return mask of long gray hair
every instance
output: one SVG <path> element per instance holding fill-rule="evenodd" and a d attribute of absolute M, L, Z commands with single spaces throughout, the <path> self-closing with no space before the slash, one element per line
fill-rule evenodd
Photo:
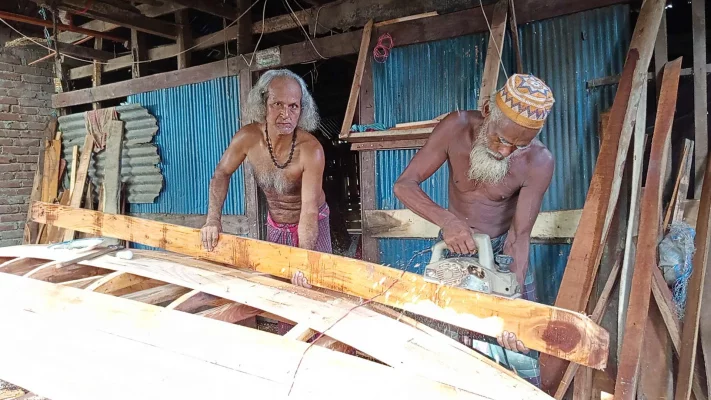
<path fill-rule="evenodd" d="M 243 108 L 243 118 L 250 122 L 257 122 L 264 123 L 266 116 L 266 102 L 268 94 L 268 87 L 272 80 L 277 77 L 288 77 L 293 79 L 300 85 L 301 91 L 301 114 L 297 126 L 302 129 L 311 132 L 317 129 L 319 122 L 319 116 L 316 104 L 313 98 L 309 92 L 305 83 L 301 77 L 287 69 L 281 69 L 277 70 L 270 70 L 263 74 L 255 85 L 248 94 L 247 103 Z"/>

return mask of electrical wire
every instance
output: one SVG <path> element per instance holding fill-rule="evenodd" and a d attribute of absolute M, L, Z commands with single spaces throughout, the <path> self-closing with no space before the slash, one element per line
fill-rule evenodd
<path fill-rule="evenodd" d="M 265 27 L 266 11 L 267 0 L 264 0 L 264 3 L 262 17 L 262 26 L 261 33 L 250 58 L 250 59 L 249 63 L 246 58 L 243 54 L 240 54 L 240 55 L 249 68 L 250 67 L 251 67 L 259 47 L 259 45 L 263 36 Z"/>
<path fill-rule="evenodd" d="M 296 14 L 291 6 L 288 1 L 289 0 L 282 0 L 284 3 L 289 9 L 292 15 L 292 17 L 297 23 L 301 29 L 301 30 L 304 34 L 306 38 L 311 45 L 318 56 L 325 60 L 329 58 L 323 56 L 317 49 L 313 42 L 312 42 L 311 38 L 301 22 L 298 18 Z"/>
<path fill-rule="evenodd" d="M 14 31 L 26 39 L 41 47 L 42 47 L 53 52 L 55 50 L 38 42 L 19 31 L 2 18 L 0 18 L 0 21 Z M 69 55 L 65 53 L 59 52 L 59 55 L 72 59 L 88 63 L 95 63 L 103 65 L 108 65 L 108 62 L 104 62 L 85 59 Z M 253 3 L 231 23 L 224 29 L 227 29 L 233 25 L 246 14 L 261 0 L 258 0 Z M 194 46 L 179 52 L 166 58 L 176 57 L 198 47 L 198 45 L 194 45 Z M 156 60 L 144 60 L 142 61 L 131 61 L 129 65 L 133 65 L 151 62 Z M 205 40 L 208 40 L 224 32 L 222 31 L 218 31 L 208 36 Z M 266 0 L 264 0 L 266 6 Z"/>
<path fill-rule="evenodd" d="M 488 28 L 491 40 L 493 40 L 495 49 L 496 49 L 499 56 L 500 62 L 500 64 L 507 79 L 509 77 L 506 71 L 506 69 L 503 62 L 501 49 L 499 47 L 494 38 L 492 30 L 487 17 L 484 11 L 482 0 L 479 0 L 481 10 Z"/>

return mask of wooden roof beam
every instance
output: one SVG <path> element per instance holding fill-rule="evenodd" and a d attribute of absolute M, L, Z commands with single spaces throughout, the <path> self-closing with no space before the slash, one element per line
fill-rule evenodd
<path fill-rule="evenodd" d="M 236 19 L 239 14 L 236 8 L 224 3 L 213 0 L 167 0 L 167 3 L 177 4 L 178 5 L 187 8 L 191 8 L 216 16 L 232 20 Z"/>
<path fill-rule="evenodd" d="M 92 2 L 88 6 L 84 0 L 63 0 L 59 8 L 71 12 L 85 11 L 82 13 L 91 18 L 122 26 L 140 31 L 174 40 L 177 38 L 177 25 L 163 21 L 146 17 L 140 14 L 128 11 L 108 4 L 97 2 Z M 33 0 L 35 2 L 40 3 L 44 0 Z"/>
<path fill-rule="evenodd" d="M 81 39 L 86 36 L 98 37 L 117 42 L 122 42 L 126 40 L 124 38 L 104 33 L 102 29 L 95 29 L 94 27 L 87 24 L 78 27 L 76 26 L 71 26 L 58 23 L 57 26 L 58 29 L 65 32 L 59 34 L 61 42 L 72 42 Z M 0 18 L 7 20 L 15 21 L 48 28 L 52 28 L 53 24 L 51 20 L 44 20 L 27 16 L 0 11 Z M 66 35 L 72 40 L 62 40 L 61 38 L 63 33 L 69 33 L 71 36 Z"/>

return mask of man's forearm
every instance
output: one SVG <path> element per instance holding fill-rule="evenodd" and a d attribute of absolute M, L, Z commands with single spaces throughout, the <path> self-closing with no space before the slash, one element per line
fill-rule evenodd
<path fill-rule="evenodd" d="M 512 257 L 513 257 L 513 262 L 510 267 L 512 272 L 516 274 L 518 280 L 520 285 L 523 286 L 525 282 L 525 276 L 529 266 L 528 259 L 529 259 L 530 239 L 530 235 L 516 235 L 514 232 L 510 232 L 503 249 L 503 253 Z"/>
<path fill-rule="evenodd" d="M 453 220 L 457 218 L 453 213 L 441 207 L 429 198 L 416 182 L 403 181 L 401 182 L 396 182 L 395 189 L 395 195 L 406 207 L 419 216 L 427 220 L 440 227 L 442 227 Z"/>
<path fill-rule="evenodd" d="M 299 240 L 298 247 L 306 249 L 313 250 L 316 246 L 318 235 L 318 213 L 308 212 L 310 213 L 303 213 L 300 217 L 298 229 L 298 236 Z"/>
<path fill-rule="evenodd" d="M 209 201 L 207 218 L 207 222 L 221 222 L 221 213 L 228 190 L 229 184 L 229 176 L 223 173 L 215 172 L 211 181 L 209 189 Z"/>

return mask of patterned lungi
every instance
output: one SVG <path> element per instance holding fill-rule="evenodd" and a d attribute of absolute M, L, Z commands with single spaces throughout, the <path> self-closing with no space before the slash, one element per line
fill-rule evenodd
<path fill-rule="evenodd" d="M 298 223 L 278 223 L 273 220 L 270 213 L 267 217 L 267 240 L 270 242 L 297 247 L 299 246 L 298 229 Z M 318 235 L 316 245 L 313 250 L 326 253 L 332 253 L 332 248 L 329 219 L 330 210 L 326 202 L 318 209 Z"/>
<path fill-rule="evenodd" d="M 298 231 L 298 223 L 278 223 L 273 220 L 270 214 L 267 217 L 267 240 L 271 242 L 296 247 L 299 245 Z M 332 253 L 332 248 L 329 219 L 330 210 L 326 202 L 319 208 L 318 215 L 318 235 L 316 244 L 314 250 L 326 253 Z M 280 335 L 283 335 L 291 329 L 293 325 L 281 322 L 278 322 L 277 330 Z"/>
<path fill-rule="evenodd" d="M 447 324 L 419 316 L 415 318 L 432 327 L 465 344 L 469 344 L 467 339 L 471 339 L 471 347 L 483 353 L 509 369 L 514 370 L 518 375 L 537 387 L 540 387 L 540 370 L 538 361 L 539 353 L 529 349 L 529 353 L 525 354 L 509 351 L 498 345 L 496 338 L 491 337 Z M 537 302 L 534 278 L 532 268 L 528 267 L 522 290 L 522 299 Z M 492 248 L 494 257 L 502 253 L 508 232 L 492 239 Z M 445 250 L 442 255 L 446 258 L 466 256 Z M 441 231 L 438 240 L 443 240 Z"/>

